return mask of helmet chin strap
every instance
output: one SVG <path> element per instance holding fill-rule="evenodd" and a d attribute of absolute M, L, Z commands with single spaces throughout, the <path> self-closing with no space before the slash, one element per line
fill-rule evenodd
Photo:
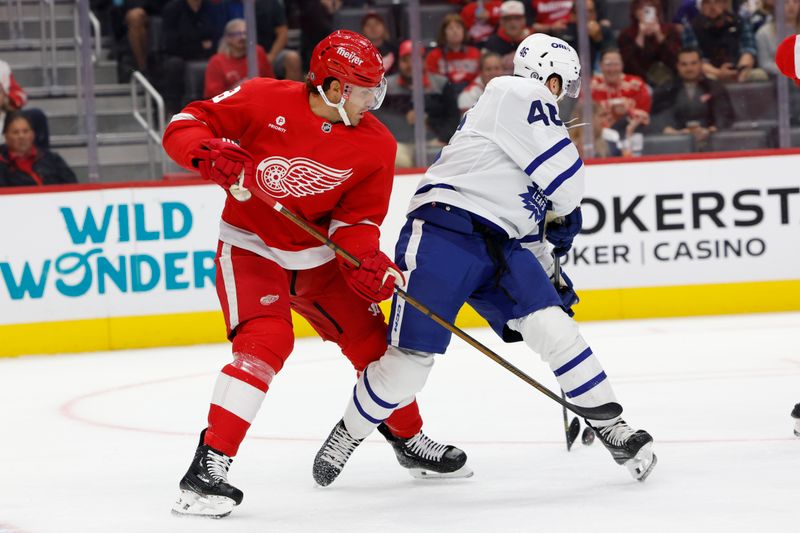
<path fill-rule="evenodd" d="M 345 102 L 346 100 L 343 96 L 337 104 L 330 102 L 320 84 L 316 88 L 322 98 L 324 102 L 327 106 L 335 108 L 338 112 L 343 122 L 347 127 L 352 125 L 348 116 L 344 108 Z"/>

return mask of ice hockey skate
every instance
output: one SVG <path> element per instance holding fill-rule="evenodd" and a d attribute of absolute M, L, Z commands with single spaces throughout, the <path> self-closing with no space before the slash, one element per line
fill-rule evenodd
<path fill-rule="evenodd" d="M 400 465 L 407 469 L 412 476 L 419 479 L 454 478 L 467 478 L 472 476 L 473 472 L 466 464 L 467 457 L 466 453 L 455 446 L 440 444 L 432 440 L 421 431 L 409 439 L 394 436 L 385 424 L 379 424 L 378 430 L 392 446 Z"/>
<path fill-rule="evenodd" d="M 315 482 L 321 486 L 328 486 L 338 477 L 354 450 L 363 440 L 352 437 L 341 419 L 332 430 L 315 457 L 312 472 Z"/>
<path fill-rule="evenodd" d="M 639 481 L 644 481 L 648 476 L 657 463 L 657 457 L 652 451 L 653 437 L 644 430 L 634 430 L 627 425 L 624 420 L 618 419 L 615 423 L 601 427 L 595 427 L 590 425 L 617 463 L 625 466 L 634 478 Z"/>
<path fill-rule="evenodd" d="M 198 516 L 212 518 L 221 518 L 229 515 L 234 507 L 240 504 L 243 498 L 243 492 L 228 483 L 227 475 L 232 459 L 220 452 L 204 444 L 205 428 L 200 437 L 200 441 L 189 469 L 179 484 L 180 494 L 172 509 L 173 514 L 182 515 Z"/>
<path fill-rule="evenodd" d="M 795 423 L 794 432 L 795 436 L 800 437 L 800 403 L 795 405 L 791 415 L 795 419 Z"/>

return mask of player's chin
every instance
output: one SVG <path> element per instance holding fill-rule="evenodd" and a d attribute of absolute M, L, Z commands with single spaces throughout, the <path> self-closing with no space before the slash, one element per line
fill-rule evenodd
<path fill-rule="evenodd" d="M 362 112 L 351 115 L 350 118 L 351 125 L 355 126 L 359 124 L 362 120 L 363 119 L 365 114 L 366 114 L 366 111 L 362 111 Z"/>

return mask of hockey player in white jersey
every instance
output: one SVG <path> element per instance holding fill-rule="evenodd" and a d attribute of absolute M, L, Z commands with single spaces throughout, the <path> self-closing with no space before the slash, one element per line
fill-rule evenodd
<path fill-rule="evenodd" d="M 557 99 L 578 96 L 580 87 L 580 64 L 576 52 L 562 40 L 536 33 L 521 41 L 514 58 L 514 75 L 494 78 L 474 107 L 470 109 L 438 160 L 429 168 L 410 204 L 408 218 L 397 243 L 395 261 L 404 271 L 405 291 L 451 323 L 466 301 L 507 341 L 524 340 L 551 368 L 568 399 L 580 407 L 594 407 L 617 400 L 601 364 L 566 311 L 541 262 L 523 246 L 523 241 L 539 241 L 539 255 L 547 239 L 557 255 L 565 255 L 582 225 L 580 205 L 584 189 L 584 165 L 558 114 Z M 328 485 L 335 479 L 356 447 L 397 406 L 407 404 L 424 385 L 436 355 L 444 353 L 452 334 L 395 295 L 389 325 L 387 354 L 364 369 L 341 421 L 336 425 L 314 460 L 313 475 L 319 485 Z M 620 417 L 610 421 L 586 420 L 618 464 L 625 465 L 636 480 L 643 481 L 657 464 L 648 432 L 633 429 Z M 434 448 L 421 451 L 435 460 L 445 452 Z M 558 218 L 543 231 L 548 210 Z"/>

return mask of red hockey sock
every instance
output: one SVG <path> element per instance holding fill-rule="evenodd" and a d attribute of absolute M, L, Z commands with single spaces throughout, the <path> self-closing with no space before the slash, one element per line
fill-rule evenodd
<path fill-rule="evenodd" d="M 389 418 L 385 422 L 393 434 L 398 437 L 405 438 L 410 438 L 417 434 L 422 429 L 422 421 L 417 402 L 415 400 L 407 406 L 395 410 Z"/>
<path fill-rule="evenodd" d="M 231 457 L 235 456 L 268 390 L 268 384 L 248 373 L 232 365 L 227 365 L 222 370 L 218 378 L 213 395 L 208 417 L 208 429 L 203 443 Z"/>

